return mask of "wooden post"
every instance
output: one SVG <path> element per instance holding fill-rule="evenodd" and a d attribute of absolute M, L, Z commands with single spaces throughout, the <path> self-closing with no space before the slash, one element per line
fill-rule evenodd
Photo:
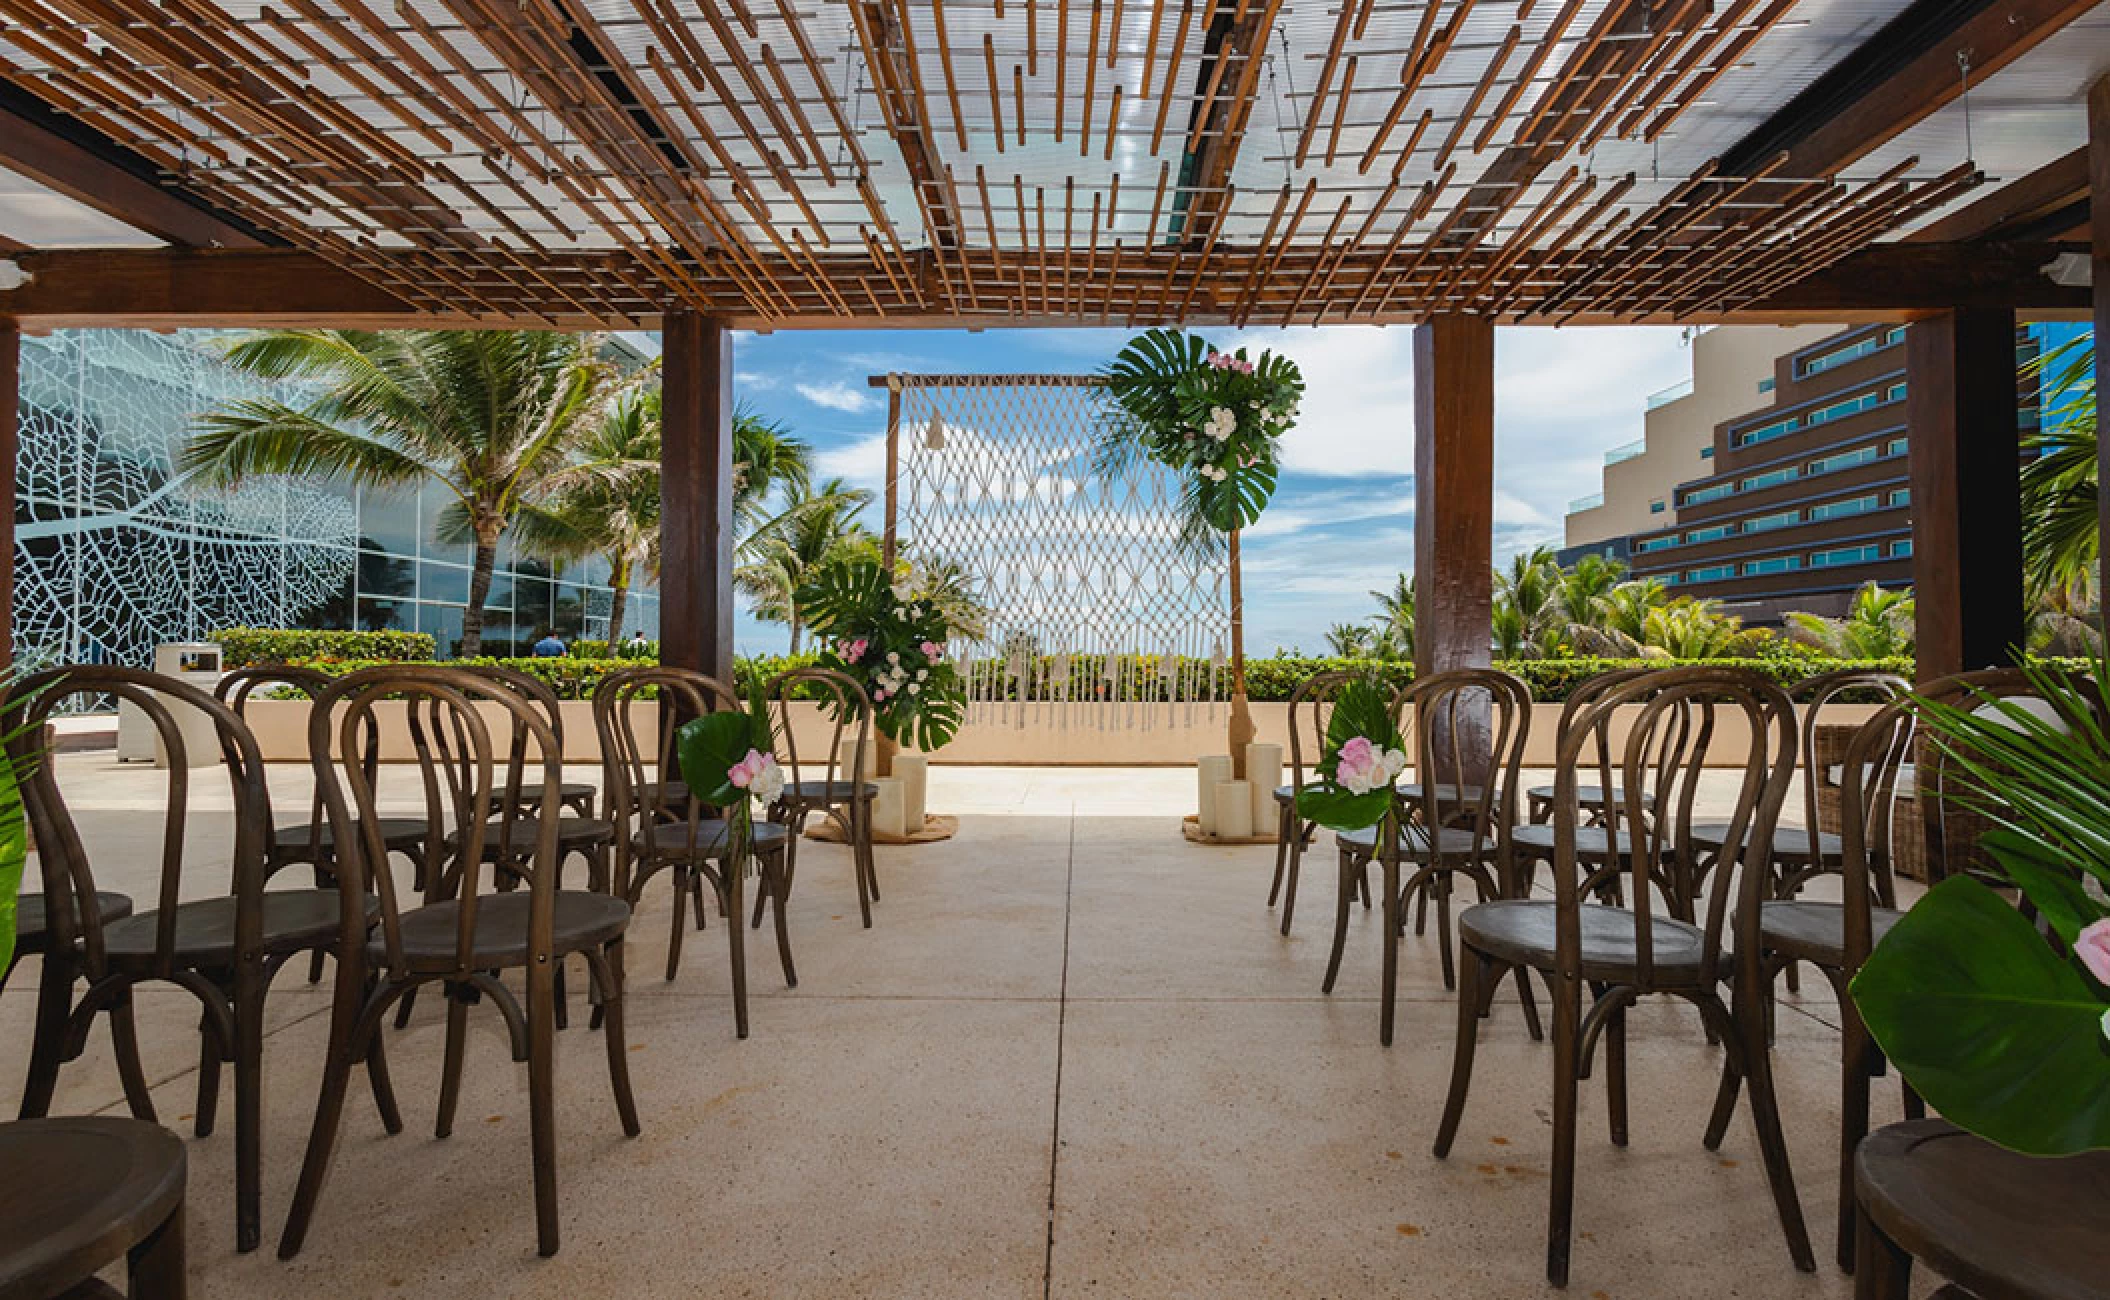
<path fill-rule="evenodd" d="M 2093 324 L 2098 392 L 2105 369 L 2103 354 L 2104 341 L 2110 338 L 2110 74 L 2095 80 L 2088 94 L 2090 200 Z M 2110 600 L 2110 546 L 2102 546 L 2101 539 L 2110 536 L 2110 444 L 2098 437 L 2098 533 L 2100 569 L 2097 600 L 2100 609 Z"/>
<path fill-rule="evenodd" d="M 1250 713 L 1245 672 L 1242 577 L 1240 530 L 1234 528 L 1228 532 L 1228 554 L 1232 687 L 1231 709 L 1227 736 L 1232 762 L 1233 780 L 1245 780 L 1247 776 L 1247 746 L 1254 741 L 1258 731 Z"/>
<path fill-rule="evenodd" d="M 683 310 L 665 315 L 662 328 L 663 451 L 662 462 L 661 661 L 668 665 L 703 671 L 735 690 L 733 614 L 733 532 L 732 335 L 722 323 Z"/>
<path fill-rule="evenodd" d="M 15 578 L 15 501 L 19 447 L 20 330 L 14 321 L 0 318 L 0 672 L 12 666 L 12 613 Z"/>
<path fill-rule="evenodd" d="M 2015 316 L 2010 310 L 1972 309 L 1941 313 L 1909 324 L 1906 341 L 1911 508 L 1918 676 L 1922 682 L 1950 673 L 2011 662 L 2025 635 Z"/>
<path fill-rule="evenodd" d="M 1416 670 L 1420 676 L 1465 667 L 1484 667 L 1491 662 L 1494 376 L 1494 334 L 1491 322 L 1474 316 L 1438 316 L 1414 329 Z"/>
<path fill-rule="evenodd" d="M 1489 319 L 1445 314 L 1414 328 L 1416 673 L 1420 676 L 1491 664 L 1494 380 L 1494 327 Z M 1491 720 L 1484 712 L 1472 723 L 1460 717 L 1459 727 L 1471 726 L 1476 735 L 1459 738 L 1455 752 L 1449 740 L 1434 736 L 1432 753 L 1461 753 L 1465 771 L 1432 774 L 1440 781 L 1476 780 L 1485 776 L 1492 749 Z"/>
<path fill-rule="evenodd" d="M 885 380 L 888 391 L 888 409 L 885 446 L 883 535 L 882 540 L 882 563 L 890 573 L 898 552 L 897 520 L 898 506 L 899 446 L 901 403 L 901 385 L 896 377 L 889 375 Z"/>

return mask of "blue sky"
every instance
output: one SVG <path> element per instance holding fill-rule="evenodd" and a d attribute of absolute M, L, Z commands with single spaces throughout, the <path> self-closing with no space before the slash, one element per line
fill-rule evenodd
<path fill-rule="evenodd" d="M 1413 568 L 1413 525 L 1411 329 L 1335 327 L 1206 332 L 1220 347 L 1275 348 L 1298 360 L 1308 385 L 1298 426 L 1284 439 L 1284 476 L 1268 511 L 1247 536 L 1245 567 L 1249 651 L 1322 648 L 1328 625 L 1367 617 L 1375 606 L 1368 593 Z M 1558 545 L 1566 501 L 1597 490 L 1603 451 L 1641 436 L 1645 397 L 1688 376 L 1688 356 L 1678 329 L 1515 329 L 1497 332 L 1496 558 L 1543 541 Z M 735 342 L 735 395 L 813 444 L 822 476 L 839 475 L 878 494 L 882 484 L 885 399 L 866 377 L 886 372 L 1087 372 L 1103 366 L 1129 338 L 1130 330 L 1057 330 L 785 332 L 738 336 Z M 743 651 L 782 649 L 785 629 L 755 621 L 743 611 L 738 634 Z M 880 521 L 876 500 L 867 520 L 875 530 Z"/>

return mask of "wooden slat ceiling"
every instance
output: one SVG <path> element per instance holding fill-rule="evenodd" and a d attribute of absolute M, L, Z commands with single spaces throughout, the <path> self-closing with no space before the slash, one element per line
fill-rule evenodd
<path fill-rule="evenodd" d="M 1822 268 L 1956 198 L 1980 179 L 1965 159 L 1913 159 L 1866 174 L 1788 175 L 1785 154 L 1733 175 L 1681 142 L 1714 113 L 1761 117 L 1799 89 L 1753 66 L 1753 48 L 1815 6 L 1863 34 L 1901 6 L 1874 0 L 551 0 L 0 0 L 0 76 L 160 168 L 168 184 L 439 317 L 625 325 L 685 307 L 752 325 L 1196 321 L 1283 323 L 1414 320 L 1439 311 L 1477 311 L 1512 321 L 1667 319 L 1728 310 Z"/>

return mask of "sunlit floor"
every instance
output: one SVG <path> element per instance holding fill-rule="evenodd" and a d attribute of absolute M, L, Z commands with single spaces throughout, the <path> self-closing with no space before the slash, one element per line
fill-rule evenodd
<path fill-rule="evenodd" d="M 407 1131 L 387 1138 L 357 1077 L 342 1142 L 306 1251 L 289 1264 L 273 1254 L 306 1137 L 328 1023 L 326 990 L 287 970 L 268 1008 L 264 1250 L 240 1257 L 234 1248 L 231 1098 L 214 1136 L 189 1143 L 192 1295 L 206 1297 L 378 1296 L 1299 1296 L 1510 1297 L 1543 1294 L 1551 1066 L 1506 995 L 1483 1026 L 1475 1085 L 1453 1157 L 1432 1158 L 1455 1025 L 1432 934 L 1405 941 L 1398 1043 L 1377 1043 L 1378 925 L 1358 907 L 1338 992 L 1321 996 L 1334 889 L 1327 835 L 1309 861 L 1290 936 L 1265 904 L 1273 850 L 1199 848 L 1178 834 L 1194 781 L 1186 770 L 935 769 L 932 808 L 961 815 L 954 841 L 879 851 L 874 929 L 861 930 L 846 849 L 804 848 L 790 917 L 801 985 L 785 990 L 766 928 L 751 946 L 752 1038 L 734 1039 L 723 920 L 687 937 L 679 979 L 661 980 L 671 898 L 657 887 L 633 922 L 628 963 L 632 1065 L 644 1135 L 621 1136 L 599 1039 L 578 1017 L 558 1038 L 561 1254 L 536 1257 L 524 1089 L 495 1012 L 476 1017 L 455 1135 L 430 1137 L 443 1030 L 433 999 L 388 1046 Z M 1798 1182 L 1821 1270 L 1796 1274 L 1779 1232 L 1747 1114 L 1717 1154 L 1699 1143 L 1721 1060 L 1687 1009 L 1644 1006 L 1631 1020 L 1632 1145 L 1609 1145 L 1600 1083 L 1585 1083 L 1571 1295 L 1582 1297 L 1845 1297 L 1851 1282 L 1831 1265 L 1838 1079 L 1835 1009 L 1817 980 L 1779 1017 L 1777 1059 Z M 58 759 L 104 887 L 151 895 L 160 774 L 116 766 L 106 752 Z M 141 1037 L 162 1120 L 188 1133 L 196 1095 L 196 1013 L 186 993 L 142 994 Z M 26 962 L 0 1000 L 1 1108 L 15 1109 L 37 971 Z M 105 1032 L 62 1075 L 58 1111 L 123 1111 Z M 198 816 L 187 896 L 225 890 L 225 811 Z M 280 807 L 306 808 L 304 773 L 292 765 L 271 775 Z M 1896 1089 L 1878 1086 L 1877 1122 L 1898 1117 Z"/>

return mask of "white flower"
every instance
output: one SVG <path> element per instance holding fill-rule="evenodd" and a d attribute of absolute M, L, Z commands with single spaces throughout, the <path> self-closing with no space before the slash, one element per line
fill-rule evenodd
<path fill-rule="evenodd" d="M 1395 748 L 1386 750 L 1383 756 L 1383 765 L 1388 777 L 1396 779 L 1407 766 L 1407 756 L 1400 750 Z"/>
<path fill-rule="evenodd" d="M 889 665 L 898 664 L 900 657 L 898 652 L 889 652 L 886 657 Z"/>
<path fill-rule="evenodd" d="M 921 688 L 919 684 L 911 684 L 906 687 L 908 693 L 912 695 L 919 694 Z"/>
<path fill-rule="evenodd" d="M 929 669 L 919 669 L 916 675 L 917 681 L 922 681 L 927 679 L 929 675 Z"/>
<path fill-rule="evenodd" d="M 784 773 L 773 757 L 766 758 L 761 771 L 752 779 L 749 789 L 766 806 L 774 804 L 781 795 L 785 785 Z"/>

